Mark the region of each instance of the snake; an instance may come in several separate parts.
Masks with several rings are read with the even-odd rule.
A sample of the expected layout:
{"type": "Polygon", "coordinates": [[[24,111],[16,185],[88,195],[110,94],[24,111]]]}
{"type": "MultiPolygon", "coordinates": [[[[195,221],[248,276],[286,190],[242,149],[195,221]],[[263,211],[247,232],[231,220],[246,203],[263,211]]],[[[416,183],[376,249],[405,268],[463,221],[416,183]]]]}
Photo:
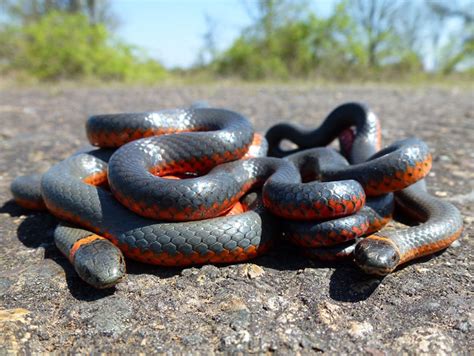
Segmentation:
{"type": "Polygon", "coordinates": [[[427,192],[425,179],[420,181],[396,193],[395,198],[402,211],[419,222],[419,225],[398,230],[377,232],[360,241],[355,247],[354,253],[355,261],[360,268],[369,274],[384,275],[388,274],[395,270],[398,266],[414,259],[429,255],[447,248],[460,236],[463,230],[463,219],[458,209],[450,203],[437,198],[427,192]]]}
{"type": "MultiPolygon", "coordinates": [[[[114,114],[91,117],[87,122],[86,129],[90,142],[103,148],[75,154],[55,165],[42,175],[19,177],[12,182],[11,189],[16,202],[27,208],[45,208],[66,224],[60,224],[55,231],[55,244],[70,260],[81,278],[94,287],[106,288],[116,284],[123,278],[125,270],[123,255],[143,262],[176,266],[205,263],[225,263],[243,261],[261,254],[270,245],[272,226],[263,227],[269,218],[257,204],[247,204],[247,210],[241,214],[220,216],[225,213],[260,179],[278,169],[283,175],[286,167],[291,170],[287,175],[294,175],[292,167],[270,157],[263,162],[253,159],[231,163],[251,152],[255,134],[248,120],[239,114],[225,109],[201,108],[132,114],[114,114]],[[115,174],[108,161],[121,152],[120,145],[126,152],[137,143],[144,150],[132,152],[128,163],[134,163],[135,154],[155,159],[168,166],[166,175],[192,172],[201,173],[223,162],[229,162],[231,166],[219,165],[220,170],[205,177],[184,177],[180,181],[158,177],[156,172],[141,172],[161,182],[161,187],[184,195],[175,199],[181,203],[182,213],[164,205],[160,211],[171,211],[164,221],[138,215],[123,205],[113,196],[107,175],[115,174]],[[199,221],[176,222],[182,214],[187,213],[188,203],[197,209],[199,221]],[[232,192],[237,196],[228,195],[221,185],[223,180],[235,185],[232,192]],[[204,203],[216,213],[211,219],[203,219],[209,216],[202,207],[204,203]],[[186,187],[185,191],[174,188],[179,185],[186,187]],[[174,141],[179,136],[179,149],[174,141]]],[[[261,144],[252,153],[263,149],[261,144]]],[[[168,196],[161,204],[170,201],[168,196]]],[[[148,193],[154,188],[148,187],[148,193]]]]}
{"type": "Polygon", "coordinates": [[[358,163],[363,162],[381,149],[381,127],[380,122],[376,115],[364,104],[356,102],[349,102],[336,107],[323,121],[321,125],[315,129],[307,129],[296,125],[292,123],[280,123],[273,126],[267,130],[265,137],[269,144],[268,155],[275,157],[284,157],[305,149],[329,145],[334,139],[339,138],[342,151],[347,157],[350,163],[358,163]],[[288,140],[299,147],[295,149],[284,150],[280,147],[283,140],[288,140]],[[352,134],[351,127],[355,127],[355,133],[352,134]]]}
{"type": "Polygon", "coordinates": [[[359,213],[334,220],[319,222],[286,222],[286,234],[293,243],[304,247],[303,252],[307,256],[325,260],[335,260],[351,256],[359,267],[367,274],[386,275],[407,262],[445,249],[462,234],[463,227],[462,216],[455,206],[428,193],[424,178],[431,169],[431,155],[424,141],[413,138],[398,141],[381,150],[381,126],[377,117],[365,104],[354,102],[341,105],[332,111],[318,128],[312,130],[302,128],[290,123],[280,123],[270,128],[266,135],[269,145],[269,155],[282,157],[293,162],[303,174],[328,180],[353,178],[363,185],[365,193],[372,198],[359,213]],[[390,220],[392,196],[396,205],[402,212],[415,218],[419,225],[392,231],[378,231],[390,220]],[[325,148],[312,148],[327,145],[338,137],[342,152],[351,165],[340,155],[325,148]],[[279,147],[285,138],[298,147],[289,151],[279,147]],[[333,156],[330,160],[320,160],[323,155],[333,156]]]}
{"type": "MultiPolygon", "coordinates": [[[[386,164],[386,157],[410,154],[427,155],[423,143],[418,141],[398,143],[376,154],[368,165],[354,168],[346,163],[339,166],[330,163],[331,154],[321,160],[327,181],[305,181],[305,175],[294,161],[268,157],[252,157],[252,142],[261,141],[246,118],[231,110],[202,107],[146,113],[134,113],[99,115],[89,118],[86,125],[88,139],[94,145],[102,148],[76,154],[55,165],[42,176],[17,178],[10,187],[17,202],[27,208],[46,208],[63,222],[55,230],[55,244],[69,258],[81,278],[94,287],[105,288],[115,285],[126,273],[123,255],[139,261],[166,266],[183,266],[207,263],[225,263],[245,261],[267,251],[273,242],[275,231],[272,215],[294,220],[338,219],[357,214],[370,218],[369,203],[364,209],[365,199],[376,201],[371,196],[387,194],[397,189],[402,189],[421,178],[401,171],[397,165],[386,164]],[[377,175],[380,166],[392,171],[393,178],[388,185],[384,175],[377,175]],[[249,201],[248,193],[262,185],[262,198],[249,201]],[[240,200],[245,210],[239,214],[225,214],[240,200]],[[174,180],[168,176],[177,176],[184,179],[174,180]]],[[[360,140],[360,131],[344,143],[348,152],[358,152],[351,147],[359,147],[363,156],[377,151],[371,135],[369,140],[360,140]]],[[[377,132],[377,121],[371,120],[368,127],[356,122],[361,132],[377,132]]],[[[254,156],[264,155],[265,148],[256,148],[254,156]]],[[[425,175],[427,162],[416,169],[425,175]]],[[[351,160],[359,160],[356,153],[351,160]]]]}
{"type": "MultiPolygon", "coordinates": [[[[102,148],[75,154],[53,166],[41,176],[20,177],[13,181],[11,189],[17,203],[27,208],[45,208],[63,222],[54,231],[55,242],[60,251],[68,257],[80,277],[95,288],[106,288],[114,285],[123,278],[125,271],[124,256],[143,262],[167,266],[184,266],[196,264],[241,262],[255,257],[268,250],[272,243],[276,224],[271,223],[273,214],[288,216],[292,210],[296,218],[333,218],[353,213],[362,207],[365,197],[361,184],[351,180],[335,183],[303,182],[299,171],[291,162],[269,157],[252,157],[252,142],[258,141],[248,120],[238,113],[223,109],[200,107],[196,108],[155,112],[97,115],[89,118],[86,124],[87,135],[91,143],[102,148]],[[249,203],[245,194],[262,185],[262,198],[249,203]],[[244,202],[245,210],[242,214],[225,215],[239,201],[244,202]],[[170,175],[179,176],[184,179],[169,179],[170,175]]],[[[253,151],[262,156],[262,148],[253,151]]]]}

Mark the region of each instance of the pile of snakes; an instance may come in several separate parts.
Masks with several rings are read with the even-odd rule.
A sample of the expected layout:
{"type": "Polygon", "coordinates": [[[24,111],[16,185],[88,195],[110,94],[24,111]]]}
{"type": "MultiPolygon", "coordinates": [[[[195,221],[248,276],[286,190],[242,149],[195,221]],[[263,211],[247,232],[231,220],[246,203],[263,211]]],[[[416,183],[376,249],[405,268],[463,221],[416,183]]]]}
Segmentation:
{"type": "Polygon", "coordinates": [[[147,263],[165,266],[182,266],[211,263],[234,263],[248,260],[264,253],[276,244],[290,242],[305,256],[322,260],[351,259],[367,274],[385,275],[408,261],[445,249],[462,233],[462,217],[454,206],[431,195],[426,190],[424,178],[430,171],[432,158],[427,145],[417,138],[403,139],[382,149],[380,121],[363,103],[346,103],[333,110],[315,130],[306,130],[285,122],[270,128],[264,137],[256,133],[248,119],[236,112],[200,104],[183,109],[143,113],[128,113],[92,116],[87,120],[86,129],[89,142],[98,148],[78,152],[53,166],[45,174],[17,177],[10,186],[16,203],[27,209],[47,210],[60,220],[54,232],[55,244],[74,266],[81,279],[96,288],[108,288],[119,282],[125,275],[124,256],[147,263]],[[381,230],[391,219],[395,205],[418,224],[396,230],[381,230]],[[333,140],[339,140],[340,152],[328,146],[333,140]],[[296,148],[284,150],[283,140],[291,141],[296,148]]]}

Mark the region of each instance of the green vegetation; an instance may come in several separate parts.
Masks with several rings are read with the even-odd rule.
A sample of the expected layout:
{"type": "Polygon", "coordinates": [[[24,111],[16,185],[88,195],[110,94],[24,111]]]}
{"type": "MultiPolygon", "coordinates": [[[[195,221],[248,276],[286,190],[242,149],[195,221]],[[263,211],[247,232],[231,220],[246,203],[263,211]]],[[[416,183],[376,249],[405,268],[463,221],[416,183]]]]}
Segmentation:
{"type": "Polygon", "coordinates": [[[440,3],[418,3],[414,5],[408,2],[385,0],[367,0],[341,1],[328,18],[319,17],[311,11],[305,1],[261,0],[257,2],[257,14],[254,22],[228,49],[213,57],[208,67],[221,76],[234,76],[249,80],[300,78],[319,78],[331,80],[365,79],[376,80],[412,78],[419,75],[444,76],[463,71],[473,79],[474,51],[474,13],[472,8],[448,7],[440,3]],[[437,60],[429,74],[423,66],[428,52],[434,52],[431,56],[437,60]],[[446,23],[454,18],[462,23],[461,29],[448,33],[446,23]],[[442,36],[449,36],[448,41],[442,36]]]}
{"type": "Polygon", "coordinates": [[[101,81],[154,83],[166,77],[203,81],[219,78],[235,78],[247,80],[290,80],[358,81],[362,80],[379,81],[413,81],[421,79],[474,79],[474,9],[468,1],[447,3],[441,0],[408,1],[402,0],[340,0],[330,15],[324,18],[313,11],[308,0],[258,0],[246,2],[249,15],[253,21],[228,48],[218,51],[216,44],[216,24],[207,16],[208,31],[204,36],[204,49],[196,55],[200,64],[188,70],[178,69],[168,72],[156,61],[151,59],[142,51],[119,40],[113,35],[117,22],[107,0],[0,0],[0,9],[8,16],[0,17],[0,72],[45,81],[87,79],[97,79],[101,81]],[[426,63],[432,61],[431,65],[427,68],[426,63]]]}
{"type": "Polygon", "coordinates": [[[79,8],[74,11],[62,11],[56,7],[42,14],[32,16],[31,12],[20,15],[23,21],[19,24],[12,23],[3,26],[0,32],[0,64],[5,72],[25,73],[37,79],[45,81],[71,79],[87,79],[92,78],[107,81],[142,82],[153,82],[162,78],[166,75],[165,69],[157,62],[148,58],[137,49],[114,38],[105,24],[100,22],[93,23],[87,15],[81,12],[79,8]]]}

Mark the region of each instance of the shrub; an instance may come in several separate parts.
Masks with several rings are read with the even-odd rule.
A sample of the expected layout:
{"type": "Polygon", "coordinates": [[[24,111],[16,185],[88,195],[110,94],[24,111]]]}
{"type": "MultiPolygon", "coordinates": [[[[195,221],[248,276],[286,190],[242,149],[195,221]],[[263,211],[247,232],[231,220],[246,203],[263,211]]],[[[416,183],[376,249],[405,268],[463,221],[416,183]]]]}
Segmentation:
{"type": "Polygon", "coordinates": [[[54,10],[37,21],[22,27],[4,29],[2,37],[0,34],[0,44],[8,44],[9,52],[1,53],[7,68],[25,71],[42,80],[70,79],[94,77],[104,80],[133,81],[153,80],[161,78],[166,74],[162,66],[142,55],[138,57],[134,48],[114,39],[103,24],[90,24],[88,19],[82,14],[68,14],[54,10]],[[6,38],[6,33],[14,34],[15,39],[14,43],[6,38]]]}

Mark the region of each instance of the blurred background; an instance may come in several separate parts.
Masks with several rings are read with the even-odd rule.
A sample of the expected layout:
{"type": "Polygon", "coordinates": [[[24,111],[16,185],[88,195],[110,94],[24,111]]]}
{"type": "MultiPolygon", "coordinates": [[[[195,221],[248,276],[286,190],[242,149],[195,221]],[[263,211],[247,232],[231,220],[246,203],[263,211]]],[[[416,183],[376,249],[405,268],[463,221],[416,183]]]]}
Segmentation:
{"type": "Polygon", "coordinates": [[[256,0],[115,0],[0,0],[0,72],[4,80],[25,83],[68,81],[153,84],[172,81],[203,82],[226,79],[245,81],[310,81],[359,82],[442,81],[471,82],[474,78],[474,0],[256,0]]]}

